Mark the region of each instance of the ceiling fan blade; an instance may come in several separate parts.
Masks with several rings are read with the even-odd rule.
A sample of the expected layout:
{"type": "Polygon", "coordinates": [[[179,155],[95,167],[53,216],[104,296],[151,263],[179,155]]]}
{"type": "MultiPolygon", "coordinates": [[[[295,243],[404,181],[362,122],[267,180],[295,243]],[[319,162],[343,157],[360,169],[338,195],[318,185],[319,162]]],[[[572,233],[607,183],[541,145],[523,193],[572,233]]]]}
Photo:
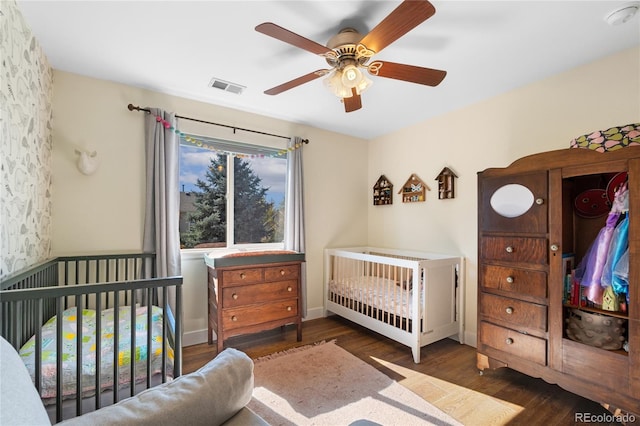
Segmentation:
{"type": "Polygon", "coordinates": [[[428,68],[385,61],[373,61],[367,68],[370,74],[377,76],[400,80],[431,86],[436,86],[441,83],[447,73],[446,71],[428,68]]]}
{"type": "Polygon", "coordinates": [[[288,82],[284,83],[280,85],[264,91],[265,94],[270,95],[276,95],[293,88],[314,80],[327,74],[331,71],[327,69],[321,69],[302,76],[288,82]]]}
{"type": "Polygon", "coordinates": [[[435,14],[435,8],[428,0],[405,0],[362,39],[359,43],[374,52],[377,53],[392,43],[435,14]]]}
{"type": "Polygon", "coordinates": [[[333,51],[322,45],[299,35],[277,25],[269,22],[265,22],[255,27],[255,30],[259,32],[277,39],[284,42],[318,55],[326,55],[333,51]]]}
{"type": "Polygon", "coordinates": [[[357,93],[355,88],[352,88],[352,96],[347,98],[343,98],[345,108],[345,112],[352,112],[362,108],[361,96],[357,93]]]}

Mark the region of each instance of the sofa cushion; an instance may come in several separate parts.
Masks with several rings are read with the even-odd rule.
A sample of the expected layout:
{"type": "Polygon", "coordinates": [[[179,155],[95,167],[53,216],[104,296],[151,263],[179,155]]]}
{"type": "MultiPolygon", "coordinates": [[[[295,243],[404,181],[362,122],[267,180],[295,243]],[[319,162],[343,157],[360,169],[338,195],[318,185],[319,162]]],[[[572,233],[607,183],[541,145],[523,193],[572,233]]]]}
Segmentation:
{"type": "Polygon", "coordinates": [[[49,418],[26,367],[17,352],[4,338],[0,337],[0,425],[51,425],[49,418]]]}
{"type": "Polygon", "coordinates": [[[242,409],[223,424],[223,426],[270,426],[265,420],[249,408],[245,407],[242,409]]]}
{"type": "Polygon", "coordinates": [[[184,375],[168,383],[146,390],[135,396],[124,400],[118,403],[84,415],[70,419],[62,423],[66,425],[111,425],[115,424],[138,425],[220,425],[240,411],[251,399],[254,385],[253,376],[253,361],[242,352],[229,347],[196,372],[184,375]]]}

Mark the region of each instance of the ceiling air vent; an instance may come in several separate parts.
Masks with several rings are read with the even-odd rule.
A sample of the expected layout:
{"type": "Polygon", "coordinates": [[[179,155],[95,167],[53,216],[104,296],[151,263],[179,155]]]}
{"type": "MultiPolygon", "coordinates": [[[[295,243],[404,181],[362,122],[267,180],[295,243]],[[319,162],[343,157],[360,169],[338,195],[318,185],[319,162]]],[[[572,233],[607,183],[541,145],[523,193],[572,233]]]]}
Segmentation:
{"type": "Polygon", "coordinates": [[[236,94],[241,94],[246,87],[244,86],[233,83],[220,79],[216,78],[212,78],[209,84],[209,86],[213,88],[222,90],[236,94]]]}

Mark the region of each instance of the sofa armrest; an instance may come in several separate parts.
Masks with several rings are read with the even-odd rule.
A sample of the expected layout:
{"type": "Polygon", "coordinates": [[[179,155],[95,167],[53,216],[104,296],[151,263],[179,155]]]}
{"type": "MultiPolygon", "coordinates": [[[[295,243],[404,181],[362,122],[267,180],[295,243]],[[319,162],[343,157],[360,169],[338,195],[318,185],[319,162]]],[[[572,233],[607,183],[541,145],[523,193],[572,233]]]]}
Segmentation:
{"type": "Polygon", "coordinates": [[[50,421],[43,404],[24,363],[17,352],[4,338],[0,337],[0,425],[51,425],[50,421]]]}
{"type": "Polygon", "coordinates": [[[181,376],[170,382],[151,388],[111,406],[65,421],[63,425],[111,425],[115,424],[138,425],[195,425],[199,424],[220,425],[238,413],[251,399],[254,385],[253,368],[253,361],[244,353],[229,347],[196,372],[181,376]]]}

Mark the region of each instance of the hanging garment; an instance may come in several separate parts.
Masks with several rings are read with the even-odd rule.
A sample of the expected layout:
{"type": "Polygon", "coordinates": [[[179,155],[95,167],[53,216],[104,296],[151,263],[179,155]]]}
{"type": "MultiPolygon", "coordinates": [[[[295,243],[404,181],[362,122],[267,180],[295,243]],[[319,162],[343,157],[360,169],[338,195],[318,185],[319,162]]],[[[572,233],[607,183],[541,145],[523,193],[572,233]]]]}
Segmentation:
{"type": "MultiPolygon", "coordinates": [[[[628,250],[628,239],[629,221],[628,216],[619,222],[612,235],[610,246],[606,261],[603,270],[601,285],[604,287],[613,286],[613,272],[624,253],[628,250]]],[[[614,291],[618,292],[614,287],[614,291]]]]}
{"type": "Polygon", "coordinates": [[[614,291],[618,294],[626,294],[627,303],[629,303],[629,249],[627,249],[622,255],[616,264],[613,270],[612,279],[612,286],[614,291]]]}
{"type": "Polygon", "coordinates": [[[590,301],[597,305],[602,305],[602,298],[604,291],[602,284],[602,276],[609,252],[611,243],[616,226],[620,217],[623,212],[628,210],[628,190],[625,182],[616,193],[614,201],[610,212],[607,217],[605,225],[601,230],[576,269],[575,276],[580,285],[587,288],[586,293],[586,298],[590,301]]]}

